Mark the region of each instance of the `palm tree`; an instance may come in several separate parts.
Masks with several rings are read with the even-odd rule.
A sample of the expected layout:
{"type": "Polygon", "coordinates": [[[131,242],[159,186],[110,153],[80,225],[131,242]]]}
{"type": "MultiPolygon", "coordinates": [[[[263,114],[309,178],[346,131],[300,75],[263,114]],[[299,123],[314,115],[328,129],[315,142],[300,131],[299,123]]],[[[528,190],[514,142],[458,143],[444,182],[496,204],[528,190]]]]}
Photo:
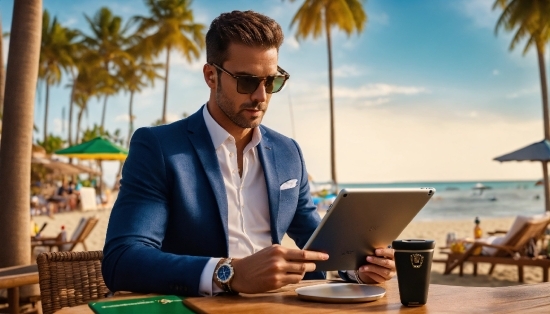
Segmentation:
{"type": "MultiPolygon", "coordinates": [[[[524,56],[528,52],[531,47],[535,47],[538,60],[542,99],[544,128],[544,134],[545,140],[550,140],[550,127],[548,101],[548,93],[547,80],[545,68],[545,49],[550,37],[550,0],[533,0],[529,1],[509,0],[496,0],[493,6],[493,10],[500,7],[503,11],[497,22],[495,29],[495,34],[498,34],[498,30],[502,28],[507,31],[515,32],[510,45],[509,49],[513,50],[517,44],[526,39],[527,41],[523,51],[524,56]]],[[[542,161],[543,169],[546,210],[550,210],[550,184],[548,178],[548,167],[547,162],[542,161]]]]}
{"type": "Polygon", "coordinates": [[[78,68],[83,66],[82,58],[87,52],[87,48],[82,42],[78,42],[74,44],[72,54],[73,64],[70,68],[71,79],[71,83],[67,86],[71,88],[69,103],[68,133],[67,137],[67,141],[70,147],[73,145],[72,137],[73,121],[73,117],[75,93],[76,81],[78,74],[78,68]]]}
{"type": "Polygon", "coordinates": [[[47,138],[47,140],[45,141],[37,141],[37,143],[40,147],[44,148],[45,152],[49,155],[54,153],[54,152],[63,148],[65,143],[65,142],[61,137],[50,134],[47,138]]]}
{"type": "Polygon", "coordinates": [[[191,7],[192,0],[166,0],[162,1],[150,0],[146,0],[145,2],[152,16],[150,17],[136,16],[135,20],[140,22],[139,31],[147,35],[144,39],[142,45],[147,46],[146,50],[151,50],[156,55],[166,49],[166,60],[165,64],[163,109],[161,118],[164,125],[166,122],[168,82],[171,50],[175,49],[181,52],[190,63],[194,57],[197,60],[205,45],[205,36],[204,32],[205,26],[194,22],[194,16],[191,7]]]}
{"type": "Polygon", "coordinates": [[[550,140],[550,127],[548,111],[548,94],[544,55],[546,45],[550,37],[550,0],[544,0],[520,1],[518,0],[496,0],[493,6],[493,9],[500,7],[503,11],[497,22],[495,29],[495,34],[498,34],[498,30],[502,28],[508,31],[516,31],[510,45],[510,51],[523,40],[528,39],[523,51],[524,56],[532,46],[536,49],[538,61],[543,107],[544,129],[545,139],[550,140]]]}
{"type": "Polygon", "coordinates": [[[110,74],[102,80],[102,93],[104,96],[104,101],[102,115],[101,126],[104,127],[105,123],[107,100],[109,96],[117,93],[121,86],[118,75],[125,59],[132,59],[132,56],[124,49],[129,40],[125,35],[131,24],[122,25],[122,18],[113,14],[107,7],[102,7],[95,15],[93,19],[85,15],[85,17],[92,31],[92,36],[86,36],[85,42],[91,50],[97,52],[88,54],[85,59],[87,62],[98,63],[110,74]]]}
{"type": "Polygon", "coordinates": [[[125,85],[124,88],[130,92],[129,113],[129,128],[127,140],[127,145],[128,147],[134,128],[133,123],[134,119],[133,110],[133,100],[135,92],[139,92],[150,83],[154,86],[154,80],[157,78],[162,78],[157,71],[164,65],[159,63],[153,63],[150,59],[140,58],[136,58],[136,61],[130,61],[122,67],[121,78],[125,85]]]}
{"type": "Polygon", "coordinates": [[[334,185],[333,189],[337,190],[337,183],[335,153],[334,111],[333,88],[332,59],[331,34],[331,30],[334,26],[343,31],[350,37],[355,31],[358,34],[362,32],[367,21],[367,17],[361,0],[305,0],[293,18],[291,23],[291,27],[296,23],[298,24],[296,34],[297,40],[305,39],[311,35],[314,40],[326,32],[328,57],[329,81],[330,121],[331,172],[331,178],[334,185]]]}
{"type": "Polygon", "coordinates": [[[57,85],[61,80],[63,69],[66,73],[74,63],[72,56],[74,48],[74,41],[79,34],[77,31],[64,28],[58,22],[56,17],[52,20],[50,25],[50,15],[48,11],[44,9],[42,27],[42,38],[40,54],[40,59],[38,71],[39,78],[44,81],[46,88],[44,126],[43,125],[44,138],[46,142],[48,130],[49,90],[51,85],[57,85]]]}
{"type": "Polygon", "coordinates": [[[79,143],[81,125],[83,114],[88,112],[88,102],[91,97],[95,96],[99,97],[102,93],[101,85],[103,80],[104,80],[111,75],[103,68],[99,68],[94,65],[90,65],[85,63],[80,63],[78,70],[78,74],[74,83],[74,92],[73,90],[74,104],[80,109],[77,114],[76,137],[76,143],[79,143]]]}
{"type": "Polygon", "coordinates": [[[12,35],[10,42],[5,92],[3,131],[0,154],[0,199],[2,203],[0,213],[0,239],[2,239],[2,248],[0,252],[0,268],[11,266],[28,264],[31,259],[29,231],[29,202],[31,173],[30,172],[33,125],[33,116],[41,40],[42,8],[42,0],[14,1],[11,31],[12,35]]]}

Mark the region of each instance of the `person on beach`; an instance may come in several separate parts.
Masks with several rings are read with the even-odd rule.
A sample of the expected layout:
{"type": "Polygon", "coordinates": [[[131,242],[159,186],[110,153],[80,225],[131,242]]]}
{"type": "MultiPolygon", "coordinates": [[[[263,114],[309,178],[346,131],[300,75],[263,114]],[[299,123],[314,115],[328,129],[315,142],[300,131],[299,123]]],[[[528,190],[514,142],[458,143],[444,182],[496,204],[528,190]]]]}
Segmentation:
{"type": "MultiPolygon", "coordinates": [[[[203,67],[203,78],[210,90],[208,101],[193,115],[168,125],[138,129],[132,137],[129,154],[123,169],[119,195],[112,210],[107,232],[102,270],[106,285],[112,291],[128,290],[134,292],[208,296],[224,292],[260,293],[307,279],[324,279],[324,273],[316,272],[313,261],[329,259],[326,253],[287,248],[280,245],[285,232],[302,248],[321,221],[312,200],[303,155],[296,142],[260,124],[268,107],[271,96],[281,90],[290,76],[278,64],[278,50],[284,40],[280,25],[271,18],[252,11],[235,11],[222,14],[213,20],[206,35],[206,50],[207,62],[203,67]]],[[[392,248],[379,248],[359,270],[339,273],[347,281],[374,283],[388,280],[396,274],[392,248]]]]}

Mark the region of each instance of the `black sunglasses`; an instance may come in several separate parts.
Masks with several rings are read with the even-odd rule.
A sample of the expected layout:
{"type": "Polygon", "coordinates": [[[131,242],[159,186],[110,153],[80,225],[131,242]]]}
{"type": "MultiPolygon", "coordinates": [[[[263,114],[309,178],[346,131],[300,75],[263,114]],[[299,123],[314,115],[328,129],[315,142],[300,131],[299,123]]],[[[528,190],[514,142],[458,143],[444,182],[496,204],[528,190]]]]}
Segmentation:
{"type": "Polygon", "coordinates": [[[279,92],[283,87],[286,81],[289,79],[290,75],[284,70],[278,66],[277,68],[281,75],[278,75],[262,77],[251,75],[235,75],[226,70],[222,67],[214,63],[208,63],[211,65],[222,71],[237,80],[237,92],[243,94],[251,94],[255,92],[261,82],[265,80],[264,86],[265,84],[266,93],[270,94],[279,92]]]}

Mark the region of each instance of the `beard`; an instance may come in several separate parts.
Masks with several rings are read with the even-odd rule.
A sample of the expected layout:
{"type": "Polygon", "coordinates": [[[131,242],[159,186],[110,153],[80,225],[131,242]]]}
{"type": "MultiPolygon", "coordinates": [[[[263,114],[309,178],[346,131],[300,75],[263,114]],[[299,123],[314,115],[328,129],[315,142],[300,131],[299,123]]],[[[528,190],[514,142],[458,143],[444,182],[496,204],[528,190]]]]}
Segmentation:
{"type": "Polygon", "coordinates": [[[224,93],[222,88],[218,88],[216,94],[216,102],[218,106],[225,115],[236,125],[242,128],[254,128],[259,126],[267,109],[267,103],[254,102],[250,102],[242,103],[236,111],[235,109],[236,107],[234,102],[224,93]],[[261,112],[259,116],[254,118],[247,117],[243,111],[250,109],[260,110],[261,112]]]}

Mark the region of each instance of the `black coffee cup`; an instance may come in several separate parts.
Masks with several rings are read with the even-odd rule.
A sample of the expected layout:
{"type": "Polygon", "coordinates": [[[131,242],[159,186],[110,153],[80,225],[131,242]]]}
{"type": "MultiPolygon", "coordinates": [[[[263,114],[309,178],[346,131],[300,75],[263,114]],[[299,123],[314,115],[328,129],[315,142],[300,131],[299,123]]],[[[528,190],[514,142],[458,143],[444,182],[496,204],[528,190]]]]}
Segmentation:
{"type": "Polygon", "coordinates": [[[392,246],[395,251],[395,260],[398,284],[401,302],[405,306],[423,306],[427,301],[430,279],[431,267],[435,243],[433,240],[411,239],[409,240],[396,240],[392,242],[392,246]]]}

